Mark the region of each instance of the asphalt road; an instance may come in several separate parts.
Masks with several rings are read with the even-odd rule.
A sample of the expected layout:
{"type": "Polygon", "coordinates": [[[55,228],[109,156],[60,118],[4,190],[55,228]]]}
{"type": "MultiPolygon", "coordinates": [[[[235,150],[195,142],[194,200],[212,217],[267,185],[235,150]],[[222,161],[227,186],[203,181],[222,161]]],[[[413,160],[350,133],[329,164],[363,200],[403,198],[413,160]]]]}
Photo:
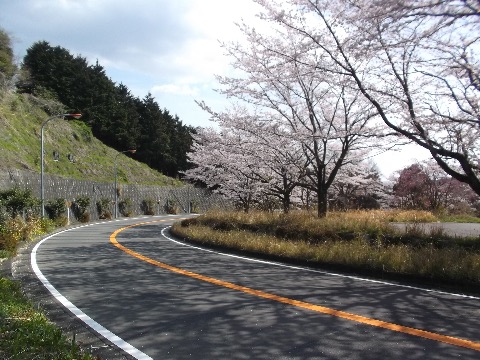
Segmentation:
{"type": "Polygon", "coordinates": [[[176,217],[151,217],[103,223],[76,228],[56,234],[37,244],[31,256],[32,267],[43,282],[57,297],[56,306],[61,302],[80,319],[121,349],[110,358],[165,359],[480,359],[480,298],[447,293],[323,272],[312,269],[288,266],[232,256],[197,248],[174,240],[164,230],[176,217]],[[123,228],[141,222],[149,223],[123,228]]]}
{"type": "Polygon", "coordinates": [[[464,237],[480,237],[480,223],[442,223],[419,223],[415,224],[409,223],[391,223],[396,227],[403,230],[413,227],[417,228],[422,231],[428,234],[434,232],[432,233],[437,233],[442,232],[446,234],[451,236],[464,237]]]}

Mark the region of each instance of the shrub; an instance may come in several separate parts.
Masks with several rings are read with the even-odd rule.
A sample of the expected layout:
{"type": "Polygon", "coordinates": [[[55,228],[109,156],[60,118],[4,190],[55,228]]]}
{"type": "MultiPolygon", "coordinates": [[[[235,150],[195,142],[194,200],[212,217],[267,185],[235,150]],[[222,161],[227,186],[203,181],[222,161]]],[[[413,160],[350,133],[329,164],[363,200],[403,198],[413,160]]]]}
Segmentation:
{"type": "Polygon", "coordinates": [[[10,219],[11,217],[9,213],[7,211],[5,206],[2,206],[0,203],[0,232],[2,231],[2,227],[5,225],[6,221],[10,219]]]}
{"type": "MultiPolygon", "coordinates": [[[[22,230],[23,233],[22,240],[31,240],[38,236],[38,235],[46,233],[50,231],[54,228],[54,224],[50,220],[46,219],[42,219],[38,217],[29,217],[25,223],[25,225],[22,230]]],[[[66,217],[61,217],[58,219],[65,218],[66,217]]]]}
{"type": "Polygon", "coordinates": [[[87,210],[86,212],[82,213],[79,219],[80,222],[85,223],[89,222],[90,220],[90,214],[87,210]]]}
{"type": "Polygon", "coordinates": [[[174,201],[169,199],[167,199],[167,200],[164,207],[166,213],[169,214],[177,214],[180,212],[178,206],[176,206],[174,201]]]}
{"type": "Polygon", "coordinates": [[[46,212],[49,219],[53,220],[56,226],[66,226],[68,223],[68,219],[66,215],[67,207],[65,199],[61,198],[56,198],[58,199],[48,201],[45,207],[46,212]]]}
{"type": "Polygon", "coordinates": [[[51,223],[50,221],[32,217],[26,221],[20,217],[8,219],[0,228],[0,249],[10,252],[15,252],[17,246],[20,241],[26,240],[30,240],[39,235],[45,233],[51,229],[51,223]]]}
{"type": "Polygon", "coordinates": [[[145,215],[154,215],[155,213],[154,209],[155,203],[156,202],[152,199],[144,199],[141,204],[141,209],[145,215]]]}
{"type": "Polygon", "coordinates": [[[103,198],[96,202],[97,212],[99,216],[100,219],[110,219],[112,218],[112,214],[110,210],[110,199],[106,198],[103,198]]]}
{"type": "Polygon", "coordinates": [[[193,199],[190,203],[190,212],[193,213],[198,213],[200,212],[199,205],[198,201],[194,200],[193,199]]]}
{"type": "Polygon", "coordinates": [[[86,196],[81,196],[74,199],[72,206],[72,211],[76,219],[83,223],[90,221],[90,215],[87,209],[90,205],[90,198],[86,196]]]}
{"type": "Polygon", "coordinates": [[[2,228],[0,235],[0,248],[11,252],[15,250],[18,244],[23,238],[23,229],[26,223],[19,217],[8,219],[2,228]]]}
{"type": "Polygon", "coordinates": [[[133,212],[133,206],[132,201],[128,198],[126,198],[119,202],[118,206],[120,214],[125,217],[129,217],[132,216],[133,212]]]}
{"type": "Polygon", "coordinates": [[[29,189],[22,189],[18,187],[14,187],[14,188],[0,192],[0,206],[3,206],[8,214],[13,218],[24,213],[26,211],[32,212],[34,208],[40,206],[40,201],[32,195],[32,191],[29,189]]]}
{"type": "Polygon", "coordinates": [[[65,199],[61,198],[57,198],[57,199],[48,201],[45,206],[45,210],[47,214],[50,219],[55,220],[59,219],[63,214],[63,217],[67,209],[66,203],[65,199]]]}

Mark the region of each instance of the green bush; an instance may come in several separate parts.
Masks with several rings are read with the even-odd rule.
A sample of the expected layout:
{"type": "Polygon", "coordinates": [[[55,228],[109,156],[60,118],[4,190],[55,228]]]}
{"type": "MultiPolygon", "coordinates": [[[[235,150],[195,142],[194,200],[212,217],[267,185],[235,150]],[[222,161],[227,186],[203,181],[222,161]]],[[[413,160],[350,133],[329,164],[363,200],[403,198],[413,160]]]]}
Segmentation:
{"type": "Polygon", "coordinates": [[[0,192],[0,206],[4,207],[6,211],[12,219],[17,216],[26,213],[33,213],[40,204],[39,200],[33,196],[31,189],[22,189],[18,187],[14,187],[14,188],[0,192]]]}
{"type": "Polygon", "coordinates": [[[155,205],[155,201],[152,199],[144,199],[141,204],[141,209],[145,215],[154,215],[155,213],[154,207],[155,205]]]}
{"type": "Polygon", "coordinates": [[[62,198],[56,198],[58,199],[48,201],[45,206],[45,210],[49,219],[53,220],[54,224],[61,227],[68,225],[68,219],[66,215],[65,215],[67,211],[67,207],[66,200],[62,198]]]}
{"type": "Polygon", "coordinates": [[[194,200],[193,199],[190,203],[190,212],[193,213],[199,213],[200,211],[199,205],[198,201],[194,200]]]}
{"type": "Polygon", "coordinates": [[[106,198],[103,198],[96,202],[97,212],[99,216],[100,219],[110,219],[112,218],[112,214],[110,210],[110,203],[111,203],[110,199],[106,198]]]}
{"type": "Polygon", "coordinates": [[[90,205],[90,198],[86,196],[80,196],[75,199],[74,200],[72,206],[72,211],[76,219],[83,223],[91,221],[90,220],[90,215],[87,209],[90,205]]]}
{"type": "Polygon", "coordinates": [[[167,200],[164,207],[166,213],[169,214],[178,214],[180,211],[178,207],[179,206],[176,206],[174,201],[170,199],[167,199],[167,200]]]}
{"type": "Polygon", "coordinates": [[[132,216],[133,212],[133,206],[132,201],[128,198],[126,198],[119,202],[118,206],[120,214],[125,217],[129,217],[132,216]]]}
{"type": "Polygon", "coordinates": [[[45,210],[49,218],[53,220],[56,220],[65,215],[66,210],[67,212],[66,200],[62,198],[58,198],[56,199],[47,201],[45,205],[45,210]]]}

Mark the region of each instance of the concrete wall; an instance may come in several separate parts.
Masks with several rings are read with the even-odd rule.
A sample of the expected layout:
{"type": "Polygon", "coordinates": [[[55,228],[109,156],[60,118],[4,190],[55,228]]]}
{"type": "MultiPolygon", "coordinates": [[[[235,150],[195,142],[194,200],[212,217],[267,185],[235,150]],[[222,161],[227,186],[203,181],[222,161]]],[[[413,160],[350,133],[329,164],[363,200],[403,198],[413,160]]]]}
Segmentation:
{"type": "MultiPolygon", "coordinates": [[[[226,209],[230,207],[229,203],[221,197],[209,191],[188,185],[181,187],[165,187],[142,185],[134,185],[118,184],[118,202],[128,198],[132,201],[134,215],[144,214],[141,208],[142,200],[153,199],[155,206],[155,214],[164,214],[166,202],[171,202],[182,213],[189,213],[193,205],[198,212],[204,212],[209,209],[213,208],[226,209]]],[[[90,198],[90,215],[92,220],[98,219],[96,205],[97,201],[106,198],[111,200],[110,210],[114,215],[114,206],[115,192],[114,183],[108,183],[70,179],[44,174],[44,187],[45,201],[61,198],[73,203],[78,196],[86,196],[90,198]]],[[[26,189],[31,189],[34,195],[40,199],[40,174],[33,171],[14,170],[0,171],[0,190],[5,190],[16,186],[26,189]]],[[[117,216],[121,216],[119,211],[117,216]]]]}

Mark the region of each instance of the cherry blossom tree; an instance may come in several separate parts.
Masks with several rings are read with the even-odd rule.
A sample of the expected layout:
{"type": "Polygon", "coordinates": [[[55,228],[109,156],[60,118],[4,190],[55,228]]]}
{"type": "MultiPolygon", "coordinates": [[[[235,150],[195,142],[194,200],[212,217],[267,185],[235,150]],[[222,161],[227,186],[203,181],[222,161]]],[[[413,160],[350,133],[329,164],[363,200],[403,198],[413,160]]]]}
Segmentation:
{"type": "Polygon", "coordinates": [[[330,203],[334,208],[339,210],[356,209],[374,209],[386,205],[387,191],[386,187],[382,181],[379,171],[375,164],[371,162],[362,161],[358,163],[352,163],[342,168],[332,186],[332,193],[330,196],[330,203]]]}
{"type": "Polygon", "coordinates": [[[399,171],[393,185],[393,205],[397,207],[412,209],[420,209],[437,211],[442,210],[452,213],[464,212],[468,213],[474,211],[475,207],[478,202],[479,198],[468,185],[457,180],[445,174],[435,161],[431,160],[420,163],[413,164],[399,171]]]}
{"type": "Polygon", "coordinates": [[[304,159],[299,170],[298,185],[317,194],[317,216],[326,216],[328,202],[327,194],[340,169],[351,161],[351,157],[365,157],[374,141],[379,149],[383,144],[379,138],[386,135],[374,118],[377,114],[375,108],[365,100],[360,91],[352,88],[351,78],[346,77],[331,82],[330,75],[316,70],[325,60],[315,49],[305,48],[303,38],[288,29],[277,29],[277,33],[264,35],[243,23],[241,28],[247,43],[224,44],[225,48],[232,59],[232,65],[241,75],[234,77],[217,77],[222,87],[219,92],[231,98],[235,98],[248,104],[254,109],[255,116],[251,116],[258,125],[251,128],[272,135],[280,135],[297,143],[304,159]],[[269,126],[262,126],[265,121],[269,126]]]}
{"type": "Polygon", "coordinates": [[[278,131],[274,132],[263,129],[252,132],[252,128],[250,127],[246,130],[252,140],[248,147],[248,152],[253,156],[261,157],[261,165],[256,172],[256,179],[264,184],[268,184],[264,188],[265,195],[271,197],[280,201],[284,213],[288,213],[293,202],[295,202],[296,195],[296,191],[304,175],[303,171],[305,160],[298,144],[292,141],[290,137],[282,136],[278,131]]]}
{"type": "MultiPolygon", "coordinates": [[[[339,84],[344,83],[346,77],[351,79],[353,85],[373,107],[386,125],[405,138],[427,149],[438,165],[451,177],[467,184],[480,196],[480,165],[479,161],[480,141],[480,119],[479,106],[480,84],[479,52],[480,2],[472,0],[323,0],[256,0],[264,9],[261,18],[298,35],[301,39],[302,51],[316,51],[322,62],[317,63],[316,72],[326,74],[339,84]]],[[[294,58],[295,54],[282,50],[282,54],[294,58]]]]}
{"type": "Polygon", "coordinates": [[[236,197],[242,196],[241,205],[247,212],[253,203],[260,203],[270,198],[277,199],[282,204],[283,212],[288,212],[292,201],[292,197],[302,175],[300,171],[304,162],[303,155],[298,146],[289,137],[283,136],[271,123],[259,122],[247,112],[244,107],[235,107],[223,113],[216,113],[200,102],[200,106],[211,114],[211,119],[217,123],[221,130],[218,134],[212,129],[203,129],[195,138],[195,145],[190,157],[192,162],[196,164],[196,168],[186,172],[187,178],[201,181],[211,186],[217,187],[217,191],[226,194],[228,188],[230,198],[233,191],[236,197]],[[227,176],[234,176],[238,179],[242,178],[245,183],[239,182],[225,181],[227,176]],[[220,171],[224,176],[219,176],[220,171]]]}
{"type": "Polygon", "coordinates": [[[432,199],[429,196],[430,189],[432,182],[421,166],[418,164],[413,164],[400,171],[398,178],[393,186],[393,192],[395,196],[395,206],[398,207],[408,209],[418,209],[431,210],[432,199]]]}
{"type": "Polygon", "coordinates": [[[185,178],[191,180],[203,183],[218,193],[233,201],[236,206],[241,208],[247,213],[254,203],[260,198],[264,184],[256,180],[255,172],[256,168],[255,158],[249,156],[243,152],[238,138],[225,132],[218,132],[211,128],[199,128],[197,134],[194,135],[194,142],[192,147],[192,151],[188,154],[190,160],[196,167],[185,171],[185,178]]]}

